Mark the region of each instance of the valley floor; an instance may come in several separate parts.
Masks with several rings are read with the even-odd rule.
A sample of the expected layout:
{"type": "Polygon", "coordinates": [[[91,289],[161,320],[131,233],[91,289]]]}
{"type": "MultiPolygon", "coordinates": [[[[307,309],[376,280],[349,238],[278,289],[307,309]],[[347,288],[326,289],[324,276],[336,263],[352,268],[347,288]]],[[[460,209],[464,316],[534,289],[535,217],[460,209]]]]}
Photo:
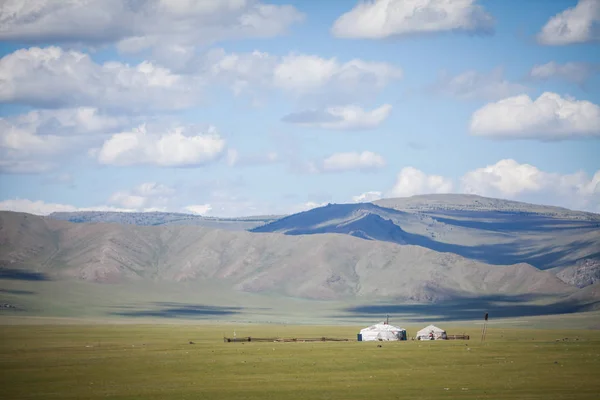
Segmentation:
{"type": "Polygon", "coordinates": [[[1,329],[0,354],[0,383],[5,399],[94,399],[98,398],[143,399],[358,399],[379,398],[442,399],[596,399],[600,389],[597,373],[600,367],[600,338],[598,331],[500,328],[490,325],[486,341],[481,343],[479,336],[480,328],[473,325],[446,327],[449,333],[465,332],[471,335],[470,341],[402,342],[264,343],[223,343],[223,335],[231,336],[235,328],[237,336],[340,337],[355,339],[359,326],[315,326],[235,324],[134,325],[101,323],[94,325],[3,325],[1,329]]]}

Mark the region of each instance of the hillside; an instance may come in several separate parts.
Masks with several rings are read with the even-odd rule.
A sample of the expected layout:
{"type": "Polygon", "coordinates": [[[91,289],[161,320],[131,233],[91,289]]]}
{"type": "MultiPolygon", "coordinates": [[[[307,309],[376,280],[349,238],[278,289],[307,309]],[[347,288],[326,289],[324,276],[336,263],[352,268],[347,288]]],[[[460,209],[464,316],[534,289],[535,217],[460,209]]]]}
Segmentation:
{"type": "Polygon", "coordinates": [[[89,222],[102,223],[114,223],[147,226],[176,225],[187,225],[202,226],[237,231],[250,229],[273,221],[281,217],[279,216],[258,216],[238,218],[220,218],[180,213],[156,212],[115,212],[93,211],[81,211],[79,212],[54,212],[48,216],[53,219],[62,220],[79,223],[89,222]]]}
{"type": "Polygon", "coordinates": [[[288,235],[334,233],[342,233],[396,243],[422,246],[435,251],[454,253],[490,264],[503,265],[524,262],[543,270],[563,266],[568,266],[587,260],[600,260],[600,215],[575,211],[566,209],[464,195],[429,195],[398,199],[385,199],[374,203],[354,204],[333,204],[289,216],[252,229],[251,232],[278,232],[288,235]]]}
{"type": "Polygon", "coordinates": [[[430,194],[426,195],[418,195],[402,198],[389,198],[378,200],[373,203],[382,207],[411,212],[427,212],[431,213],[436,212],[459,211],[487,211],[502,212],[514,214],[522,213],[525,214],[532,214],[560,219],[569,219],[573,220],[580,219],[600,222],[600,215],[588,212],[572,210],[560,207],[535,204],[502,199],[491,198],[476,195],[458,194],[430,194]]]}
{"type": "Polygon", "coordinates": [[[600,282],[600,258],[595,259],[586,259],[578,261],[575,265],[561,267],[551,270],[560,279],[566,283],[582,288],[591,285],[595,284],[600,282]]]}
{"type": "Polygon", "coordinates": [[[0,212],[0,260],[3,275],[33,274],[41,279],[74,279],[107,284],[142,281],[163,282],[200,282],[217,279],[240,291],[316,299],[342,299],[371,298],[420,301],[437,301],[459,297],[524,294],[533,295],[561,295],[573,293],[575,289],[550,274],[523,263],[509,266],[493,266],[453,254],[441,253],[417,246],[396,244],[375,240],[365,240],[343,234],[301,235],[286,235],[267,233],[234,232],[195,226],[159,226],[147,227],[134,225],[73,223],[19,213],[0,212]]]}

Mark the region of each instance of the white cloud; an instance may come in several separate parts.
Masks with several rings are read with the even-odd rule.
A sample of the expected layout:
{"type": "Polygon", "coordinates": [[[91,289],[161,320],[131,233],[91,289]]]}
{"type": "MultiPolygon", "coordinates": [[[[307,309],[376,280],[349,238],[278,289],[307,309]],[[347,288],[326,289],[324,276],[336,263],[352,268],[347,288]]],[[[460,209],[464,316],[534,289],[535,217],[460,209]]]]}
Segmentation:
{"type": "Polygon", "coordinates": [[[537,35],[537,39],[540,44],[557,46],[596,41],[600,40],[600,32],[599,28],[600,18],[600,2],[597,0],[580,0],[575,7],[569,8],[551,18],[537,35]]]}
{"type": "Polygon", "coordinates": [[[225,140],[221,138],[216,129],[211,126],[206,133],[199,133],[184,127],[177,127],[164,133],[157,133],[149,132],[146,125],[142,125],[130,131],[116,134],[106,141],[96,153],[96,157],[100,163],[120,166],[137,165],[154,165],[164,167],[195,166],[209,163],[216,160],[225,150],[225,140]]]}
{"type": "Polygon", "coordinates": [[[461,178],[463,192],[486,196],[525,200],[529,200],[546,204],[560,205],[572,208],[600,212],[600,169],[591,178],[581,171],[571,174],[562,174],[545,172],[530,164],[521,164],[512,159],[504,159],[494,164],[468,172],[461,178]]]}
{"type": "Polygon", "coordinates": [[[55,203],[47,203],[41,200],[35,201],[24,199],[20,199],[12,199],[0,201],[0,210],[21,212],[39,215],[47,215],[56,212],[94,211],[112,211],[129,212],[135,210],[129,209],[125,209],[102,205],[94,207],[77,207],[70,205],[55,203]]]}
{"type": "Polygon", "coordinates": [[[210,50],[202,59],[191,62],[192,65],[199,64],[195,68],[202,70],[210,80],[224,83],[237,95],[244,93],[251,93],[258,88],[263,89],[268,88],[277,89],[296,97],[305,98],[310,96],[312,100],[330,103],[336,101],[364,100],[364,97],[377,92],[386,87],[389,83],[402,78],[402,70],[390,64],[381,62],[372,62],[356,59],[341,63],[335,58],[322,58],[318,56],[293,53],[280,57],[257,51],[249,53],[227,53],[221,49],[210,50]]]}
{"type": "Polygon", "coordinates": [[[146,61],[134,66],[118,62],[95,63],[89,55],[76,51],[67,51],[57,47],[21,49],[0,58],[0,103],[16,103],[45,108],[87,107],[138,112],[179,110],[198,105],[215,84],[225,85],[237,95],[248,94],[255,96],[263,95],[265,89],[280,90],[294,98],[309,98],[314,101],[328,104],[362,100],[377,93],[390,83],[403,77],[401,69],[387,63],[365,61],[358,59],[342,62],[334,58],[327,59],[312,55],[292,54],[281,57],[255,51],[250,53],[227,53],[220,49],[211,50],[200,56],[193,55],[191,59],[178,66],[184,70],[182,74],[146,61]]]}
{"type": "Polygon", "coordinates": [[[19,128],[34,132],[39,135],[55,135],[59,136],[76,135],[84,135],[96,133],[105,133],[128,126],[135,117],[111,115],[96,108],[90,107],[71,108],[50,110],[33,110],[28,113],[5,119],[19,128]]]}
{"type": "Polygon", "coordinates": [[[183,208],[184,212],[187,212],[198,215],[204,215],[210,212],[212,208],[213,207],[209,204],[201,204],[197,205],[190,205],[183,208]]]}
{"type": "Polygon", "coordinates": [[[438,175],[428,175],[421,171],[413,167],[405,167],[398,173],[395,184],[386,197],[408,197],[419,194],[443,193],[447,193],[451,192],[453,188],[453,184],[451,180],[438,175]]]}
{"type": "MultiPolygon", "coordinates": [[[[435,175],[428,175],[413,167],[403,168],[398,175],[394,186],[385,197],[407,197],[419,194],[446,193],[460,193],[473,194],[489,197],[502,198],[541,204],[560,206],[578,210],[583,210],[600,213],[600,169],[591,177],[581,170],[574,173],[562,174],[544,171],[530,164],[522,164],[512,159],[503,159],[494,164],[472,170],[464,174],[456,185],[451,178],[435,175]]],[[[358,201],[359,195],[353,200],[358,201]]]]}
{"type": "Polygon", "coordinates": [[[387,119],[393,107],[389,104],[385,104],[370,111],[366,111],[358,106],[350,105],[345,106],[329,107],[324,110],[312,110],[289,114],[282,119],[285,122],[291,123],[306,127],[339,130],[350,130],[371,129],[376,127],[387,119]]]}
{"type": "Polygon", "coordinates": [[[108,200],[108,203],[125,209],[130,209],[140,211],[159,210],[164,211],[169,202],[175,193],[174,189],[165,185],[159,184],[152,182],[148,182],[139,185],[131,190],[119,191],[112,194],[108,200]]]}
{"type": "Polygon", "coordinates": [[[486,195],[491,194],[512,197],[520,193],[528,191],[539,191],[545,184],[545,174],[532,165],[526,164],[519,164],[515,161],[510,159],[500,161],[493,165],[471,171],[464,175],[462,179],[463,190],[467,193],[474,193],[486,195]]]}
{"type": "Polygon", "coordinates": [[[21,49],[0,58],[0,103],[18,103],[49,108],[72,107],[98,107],[114,109],[125,109],[133,111],[165,109],[181,109],[192,105],[198,100],[201,84],[196,77],[177,75],[166,69],[145,61],[135,66],[131,66],[117,62],[107,62],[101,65],[94,62],[89,55],[75,51],[66,51],[57,47],[35,48],[21,49]]]}
{"type": "Polygon", "coordinates": [[[4,0],[0,7],[0,40],[23,42],[70,42],[92,44],[118,42],[121,50],[136,51],[153,46],[167,46],[175,42],[180,46],[212,43],[221,40],[241,38],[263,38],[276,36],[285,33],[290,26],[303,20],[304,15],[292,6],[265,4],[256,0],[183,1],[163,0],[132,1],[106,0],[73,0],[65,1],[43,0],[4,0]]]}
{"type": "Polygon", "coordinates": [[[459,75],[451,76],[444,71],[438,81],[433,87],[437,91],[460,99],[467,100],[481,99],[488,100],[495,100],[527,91],[529,89],[521,84],[513,83],[504,78],[503,68],[496,68],[488,73],[481,73],[474,70],[467,71],[459,75]]]}
{"type": "Polygon", "coordinates": [[[274,68],[274,80],[275,86],[290,92],[301,94],[318,90],[334,90],[350,94],[355,90],[382,89],[390,82],[402,78],[402,70],[384,62],[369,62],[357,59],[342,63],[338,62],[335,58],[325,59],[314,55],[291,54],[282,58],[280,62],[274,68]]]}
{"type": "Polygon", "coordinates": [[[370,191],[361,194],[357,196],[353,196],[352,199],[353,202],[356,203],[372,202],[378,200],[382,198],[382,192],[376,191],[370,191]]]}
{"type": "Polygon", "coordinates": [[[0,119],[0,171],[12,173],[37,173],[46,171],[55,167],[59,160],[62,161],[74,153],[76,149],[101,143],[104,134],[113,130],[125,127],[137,119],[136,117],[112,116],[93,108],[80,107],[79,108],[48,110],[35,110],[24,114],[12,116],[0,119]]]}
{"type": "Polygon", "coordinates": [[[353,170],[369,170],[381,168],[386,165],[385,160],[381,155],[370,151],[364,151],[360,153],[356,152],[338,153],[333,154],[322,161],[322,166],[320,170],[324,172],[337,172],[353,170]]]}
{"type": "Polygon", "coordinates": [[[289,214],[302,212],[311,210],[312,209],[323,207],[329,204],[325,202],[321,203],[311,201],[300,204],[292,205],[289,209],[289,214]]]}
{"type": "Polygon", "coordinates": [[[475,112],[471,117],[470,130],[473,135],[497,138],[524,138],[548,140],[557,140],[581,137],[591,137],[600,136],[600,107],[588,101],[579,101],[568,97],[564,98],[555,93],[545,92],[535,100],[526,95],[512,97],[493,103],[489,103],[475,112]]]}
{"type": "Polygon", "coordinates": [[[342,38],[356,38],[379,39],[390,37],[432,33],[447,31],[460,31],[472,33],[489,33],[493,31],[494,22],[492,17],[474,0],[376,0],[372,1],[361,1],[351,10],[340,16],[334,23],[331,30],[333,35],[342,38]]]}
{"type": "Polygon", "coordinates": [[[540,65],[535,65],[531,70],[529,74],[530,77],[537,80],[546,80],[554,78],[563,79],[570,82],[578,84],[582,84],[594,74],[600,71],[599,66],[588,63],[580,62],[570,62],[563,64],[559,64],[553,61],[540,65]]]}

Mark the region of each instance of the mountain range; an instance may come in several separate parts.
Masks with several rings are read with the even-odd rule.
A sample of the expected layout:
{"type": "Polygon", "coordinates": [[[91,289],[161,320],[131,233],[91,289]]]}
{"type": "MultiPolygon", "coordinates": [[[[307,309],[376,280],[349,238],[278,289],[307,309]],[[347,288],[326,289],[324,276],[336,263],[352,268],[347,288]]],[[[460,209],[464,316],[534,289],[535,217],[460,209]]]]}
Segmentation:
{"type": "Polygon", "coordinates": [[[167,213],[108,213],[102,212],[56,213],[46,217],[14,212],[0,212],[0,280],[23,276],[43,280],[87,281],[102,284],[115,284],[144,282],[187,283],[219,281],[237,291],[318,300],[370,299],[398,302],[440,302],[485,296],[532,296],[579,303],[594,307],[600,304],[597,287],[600,276],[600,215],[552,207],[463,195],[431,195],[353,204],[331,204],[293,215],[222,219],[167,213]]]}

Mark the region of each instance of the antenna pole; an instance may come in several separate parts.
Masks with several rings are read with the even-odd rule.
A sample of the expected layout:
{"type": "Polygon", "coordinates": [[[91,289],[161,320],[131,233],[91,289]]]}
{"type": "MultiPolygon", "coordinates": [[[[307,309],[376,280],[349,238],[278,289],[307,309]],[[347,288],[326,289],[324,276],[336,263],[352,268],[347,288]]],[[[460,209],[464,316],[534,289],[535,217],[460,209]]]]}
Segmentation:
{"type": "Polygon", "coordinates": [[[486,334],[487,330],[488,313],[485,313],[483,326],[482,328],[482,332],[481,341],[482,343],[485,339],[486,334]]]}
{"type": "Polygon", "coordinates": [[[386,325],[389,325],[389,314],[386,314],[386,325]]]}

